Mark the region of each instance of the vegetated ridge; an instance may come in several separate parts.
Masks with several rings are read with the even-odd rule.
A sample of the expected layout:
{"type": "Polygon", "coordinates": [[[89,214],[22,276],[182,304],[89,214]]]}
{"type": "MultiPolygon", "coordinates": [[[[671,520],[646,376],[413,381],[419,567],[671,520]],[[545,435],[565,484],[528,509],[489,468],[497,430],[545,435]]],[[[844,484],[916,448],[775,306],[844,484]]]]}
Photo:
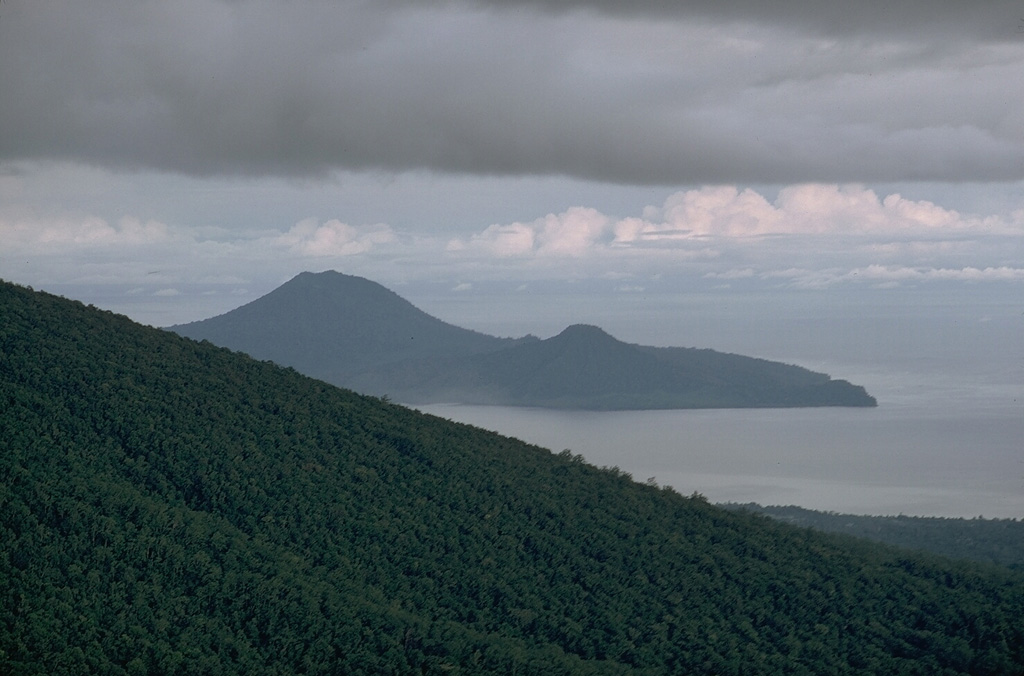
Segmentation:
{"type": "Polygon", "coordinates": [[[426,314],[376,282],[331,271],[317,274],[304,272],[262,298],[217,317],[169,328],[174,332],[267,359],[337,385],[407,403],[460,403],[580,409],[642,409],[827,406],[874,406],[877,402],[862,387],[796,366],[705,349],[647,347],[619,341],[596,326],[574,325],[546,341],[530,336],[518,339],[497,338],[451,325],[426,314]]]}
{"type": "Polygon", "coordinates": [[[905,515],[887,516],[857,515],[811,510],[795,506],[764,506],[754,503],[727,503],[719,506],[731,509],[740,509],[763,514],[792,525],[865,538],[907,548],[928,551],[950,557],[1000,564],[1024,569],[1024,521],[1016,519],[954,518],[910,516],[905,515]]]}
{"type": "Polygon", "coordinates": [[[56,297],[0,282],[0,668],[3,675],[122,674],[884,674],[1020,674],[1024,668],[1024,576],[1007,568],[953,561],[788,526],[761,516],[729,511],[651,484],[639,484],[617,468],[595,468],[567,451],[560,454],[330,386],[286,369],[56,297]]]}

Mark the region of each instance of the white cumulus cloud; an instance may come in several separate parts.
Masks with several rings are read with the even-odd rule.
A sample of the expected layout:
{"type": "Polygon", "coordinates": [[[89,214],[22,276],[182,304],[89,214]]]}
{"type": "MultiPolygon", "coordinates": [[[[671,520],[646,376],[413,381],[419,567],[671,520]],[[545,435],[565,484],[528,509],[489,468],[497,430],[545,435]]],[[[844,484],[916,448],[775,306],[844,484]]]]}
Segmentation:
{"type": "Polygon", "coordinates": [[[333,218],[321,224],[315,219],[306,219],[296,224],[285,233],[275,238],[275,243],[303,256],[326,257],[349,256],[366,252],[377,245],[395,242],[396,236],[389,226],[381,224],[360,227],[352,226],[333,218]]]}
{"type": "Polygon", "coordinates": [[[611,239],[613,232],[613,220],[595,209],[584,207],[573,207],[559,214],[551,214],[528,223],[494,224],[468,239],[453,239],[448,246],[450,252],[470,251],[483,252],[502,257],[538,256],[543,257],[582,257],[597,246],[604,245],[611,239]]]}
{"type": "Polygon", "coordinates": [[[642,278],[665,270],[725,282],[771,280],[802,288],[822,288],[841,283],[894,285],[943,280],[970,281],[1020,281],[1014,257],[1024,243],[1024,218],[1016,213],[1004,217],[967,215],[926,200],[911,200],[895,192],[883,196],[861,185],[801,184],[783,187],[772,200],[754,189],[731,186],[708,186],[669,194],[661,206],[647,206],[639,214],[616,218],[589,207],[575,207],[528,222],[495,224],[470,237],[451,240],[447,250],[457,260],[470,255],[474,261],[512,259],[531,262],[531,270],[599,277],[617,274],[642,278]]]}
{"type": "Polygon", "coordinates": [[[5,252],[32,251],[53,251],[59,249],[71,249],[75,250],[146,245],[168,241],[172,237],[166,224],[154,221],[145,221],[132,217],[125,217],[113,223],[105,219],[93,216],[72,217],[64,216],[52,218],[34,218],[0,219],[0,238],[5,252]]]}
{"type": "Polygon", "coordinates": [[[891,240],[937,235],[954,236],[982,231],[989,234],[1024,234],[1024,225],[1019,217],[1010,223],[996,218],[969,217],[926,201],[909,200],[896,193],[881,198],[872,190],[856,185],[801,184],[782,188],[774,202],[750,188],[741,190],[734,186],[710,186],[670,194],[661,207],[646,207],[641,215],[615,219],[592,208],[576,207],[526,223],[496,224],[467,239],[451,240],[450,251],[477,250],[499,256],[557,256],[580,257],[599,249],[642,245],[648,248],[709,239],[738,240],[779,235],[796,235],[810,238],[852,235],[876,235],[892,246],[891,240]]]}
{"type": "Polygon", "coordinates": [[[785,234],[818,235],[838,235],[871,233],[898,236],[909,233],[955,232],[998,227],[1006,224],[967,217],[929,202],[909,200],[895,193],[881,198],[872,190],[857,185],[801,184],[783,188],[773,203],[751,189],[741,191],[732,186],[716,186],[676,193],[669,197],[661,209],[649,209],[643,221],[624,222],[620,236],[621,241],[652,240],[665,233],[678,237],[711,236],[728,237],[750,237],[785,234]]]}

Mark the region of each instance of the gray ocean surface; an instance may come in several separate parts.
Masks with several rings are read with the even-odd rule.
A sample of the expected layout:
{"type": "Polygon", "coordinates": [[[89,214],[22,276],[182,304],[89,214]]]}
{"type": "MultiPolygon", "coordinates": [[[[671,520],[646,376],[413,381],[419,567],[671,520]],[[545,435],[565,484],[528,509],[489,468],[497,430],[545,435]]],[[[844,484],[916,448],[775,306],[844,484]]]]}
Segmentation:
{"type": "MultiPolygon", "coordinates": [[[[650,344],[708,347],[797,364],[865,386],[880,404],[874,409],[839,408],[589,412],[457,405],[417,406],[425,412],[488,429],[557,451],[569,448],[597,466],[617,466],[641,482],[651,478],[686,495],[697,491],[713,502],[754,502],[857,514],[1006,518],[1024,518],[1024,303],[1015,289],[978,288],[959,290],[878,290],[870,298],[823,296],[816,305],[809,296],[734,297],[681,299],[632,314],[579,301],[552,304],[558,308],[572,307],[622,340],[650,344]]],[[[461,324],[502,335],[517,335],[514,325],[486,324],[475,308],[459,315],[456,305],[438,309],[461,324]]],[[[538,334],[554,333],[565,315],[541,316],[530,306],[538,334]]],[[[503,300],[494,304],[494,315],[529,315],[503,300]]]]}
{"type": "Polygon", "coordinates": [[[636,481],[653,480],[688,495],[697,491],[713,502],[755,502],[765,505],[796,505],[812,509],[858,514],[1006,518],[1024,518],[1024,386],[1014,377],[976,370],[966,373],[888,369],[845,374],[850,380],[866,386],[879,400],[878,408],[741,409],[595,412],[447,404],[416,406],[424,412],[498,432],[556,451],[568,448],[598,466],[616,466],[632,474],[636,481]]]}
{"type": "MultiPolygon", "coordinates": [[[[582,284],[570,293],[536,284],[523,292],[482,288],[469,295],[451,292],[446,286],[401,288],[417,307],[456,325],[499,336],[554,335],[575,321],[599,325],[620,340],[648,345],[705,347],[796,364],[862,385],[880,402],[876,409],[796,409],[588,412],[450,405],[416,406],[429,413],[489,429],[558,451],[568,448],[598,466],[619,466],[641,482],[651,478],[684,494],[699,492],[716,502],[754,502],[862,514],[1024,518],[1024,299],[1019,284],[934,284],[901,288],[856,288],[815,291],[698,288],[681,292],[616,293],[605,287],[588,294],[582,284]]],[[[91,297],[86,300],[106,306],[138,297],[122,294],[116,298],[91,297]]],[[[165,325],[210,315],[174,318],[165,325]]]]}

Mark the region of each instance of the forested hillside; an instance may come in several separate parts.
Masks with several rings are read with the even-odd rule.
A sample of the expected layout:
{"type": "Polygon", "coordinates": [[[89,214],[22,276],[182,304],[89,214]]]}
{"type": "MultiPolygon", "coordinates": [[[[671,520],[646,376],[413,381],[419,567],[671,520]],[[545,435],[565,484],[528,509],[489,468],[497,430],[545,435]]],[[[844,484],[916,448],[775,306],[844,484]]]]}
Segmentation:
{"type": "Polygon", "coordinates": [[[754,503],[744,504],[731,503],[721,506],[733,509],[740,509],[763,514],[789,524],[870,539],[906,548],[924,550],[955,558],[960,558],[1024,568],[1024,521],[1016,519],[946,518],[899,515],[895,516],[869,516],[817,511],[794,506],[763,506],[754,503]]]}
{"type": "Polygon", "coordinates": [[[345,391],[265,362],[133,323],[126,318],[0,282],[0,674],[118,674],[1019,674],[1024,671],[1024,577],[1016,571],[904,553],[791,527],[760,516],[731,512],[583,461],[345,391]]]}

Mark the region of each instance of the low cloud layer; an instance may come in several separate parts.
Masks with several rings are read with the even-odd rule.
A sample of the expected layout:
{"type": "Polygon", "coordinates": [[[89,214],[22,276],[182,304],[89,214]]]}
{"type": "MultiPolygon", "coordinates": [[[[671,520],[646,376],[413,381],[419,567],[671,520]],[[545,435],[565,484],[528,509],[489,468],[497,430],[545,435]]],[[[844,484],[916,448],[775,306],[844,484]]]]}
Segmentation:
{"type": "Polygon", "coordinates": [[[325,176],[344,170],[427,171],[483,175],[553,175],[623,184],[792,183],[810,181],[1002,181],[1024,179],[1024,37],[1020,7],[1014,3],[873,3],[839,7],[828,3],[668,2],[611,3],[600,0],[522,0],[515,2],[380,3],[195,0],[174,4],[109,0],[92,2],[7,0],[0,15],[0,162],[58,160],[130,170],[170,171],[196,176],[325,176]]]}
{"type": "Polygon", "coordinates": [[[611,282],[619,292],[643,293],[651,288],[817,289],[914,287],[936,283],[1024,285],[1024,209],[1007,216],[966,215],[927,201],[906,199],[898,194],[880,195],[860,185],[801,184],[786,187],[773,196],[734,186],[712,186],[676,192],[634,216],[614,217],[592,207],[578,206],[527,221],[494,224],[465,235],[413,233],[384,224],[350,224],[337,219],[305,218],[282,230],[254,230],[244,233],[173,225],[127,217],[111,223],[97,216],[23,217],[0,213],[0,267],[21,271],[14,281],[38,285],[105,286],[130,296],[154,295],[180,308],[175,320],[201,318],[197,293],[220,297],[220,312],[240,304],[237,296],[270,289],[302,270],[338,269],[393,285],[449,280],[449,289],[472,290],[476,284],[499,281],[513,288],[536,282],[611,282]]]}
{"type": "Polygon", "coordinates": [[[360,228],[332,219],[322,224],[317,223],[315,219],[307,219],[295,225],[286,233],[275,239],[274,244],[285,247],[290,252],[309,258],[341,257],[365,253],[375,246],[388,244],[395,241],[395,236],[390,227],[382,224],[368,227],[360,228]]]}
{"type": "Polygon", "coordinates": [[[770,247],[774,237],[798,238],[801,243],[824,248],[831,242],[857,243],[859,249],[873,251],[877,256],[908,254],[916,247],[918,254],[962,239],[1004,235],[1012,237],[1024,237],[1024,209],[1014,213],[1010,220],[994,217],[965,216],[927,201],[908,200],[895,193],[881,198],[872,190],[856,185],[801,184],[784,188],[773,202],[752,189],[740,189],[734,186],[712,186],[671,194],[661,207],[646,207],[642,216],[613,219],[593,209],[579,207],[524,223],[493,225],[467,239],[453,239],[447,249],[452,252],[480,251],[499,257],[581,257],[602,248],[610,251],[640,248],[647,250],[685,246],[700,248],[727,242],[732,246],[770,247]]]}
{"type": "Polygon", "coordinates": [[[150,320],[169,324],[229,309],[305,270],[339,269],[390,284],[436,285],[470,298],[493,283],[524,290],[538,284],[593,284],[639,297],[662,289],[813,289],[1020,286],[1024,245],[1024,13],[1016,2],[805,3],[798,2],[611,0],[382,0],[185,0],[175,3],[123,0],[3,0],[0,11],[0,276],[12,281],[137,303],[150,298],[176,316],[150,320]]]}
{"type": "Polygon", "coordinates": [[[496,8],[514,6],[538,8],[553,13],[586,11],[624,17],[664,19],[668,18],[734,22],[754,22],[779,26],[799,26],[808,31],[828,35],[886,34],[903,36],[945,34],[1005,41],[1007,24],[1005,17],[1014,17],[1020,6],[1011,0],[995,0],[985,5],[984,11],[977,11],[979,6],[960,0],[937,2],[930,0],[904,0],[898,3],[870,0],[851,5],[828,3],[809,4],[803,0],[785,0],[768,4],[747,0],[699,0],[682,3],[671,0],[640,0],[624,3],[613,0],[469,0],[476,6],[496,8]]]}

